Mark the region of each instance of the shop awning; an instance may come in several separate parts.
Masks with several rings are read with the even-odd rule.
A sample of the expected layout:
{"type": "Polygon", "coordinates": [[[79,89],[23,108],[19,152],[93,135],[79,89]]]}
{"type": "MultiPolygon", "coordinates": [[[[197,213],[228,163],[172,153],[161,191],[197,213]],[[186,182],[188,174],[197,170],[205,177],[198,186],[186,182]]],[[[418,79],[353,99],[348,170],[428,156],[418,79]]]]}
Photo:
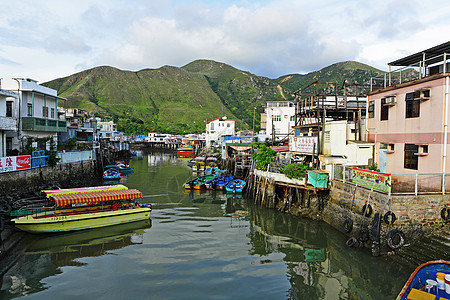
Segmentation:
{"type": "Polygon", "coordinates": [[[121,190],[126,190],[129,188],[123,185],[107,185],[105,186],[84,187],[78,188],[63,189],[51,190],[42,190],[41,193],[45,194],[47,198],[54,195],[64,195],[68,194],[87,193],[106,191],[121,190]]]}
{"type": "Polygon", "coordinates": [[[50,196],[51,200],[55,201],[56,206],[61,206],[73,204],[84,203],[99,203],[105,201],[124,200],[129,199],[142,198],[142,193],[134,188],[129,190],[118,190],[104,191],[98,192],[70,194],[60,195],[54,195],[50,196]]]}

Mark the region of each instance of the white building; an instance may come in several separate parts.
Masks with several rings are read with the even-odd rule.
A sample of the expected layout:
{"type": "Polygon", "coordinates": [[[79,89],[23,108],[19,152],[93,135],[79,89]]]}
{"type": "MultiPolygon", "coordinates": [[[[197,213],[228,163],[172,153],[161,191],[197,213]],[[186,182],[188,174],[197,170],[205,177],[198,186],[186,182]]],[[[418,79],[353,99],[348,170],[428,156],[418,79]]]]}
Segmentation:
{"type": "Polygon", "coordinates": [[[16,132],[6,132],[5,142],[7,150],[20,149],[21,144],[29,137],[36,138],[52,137],[57,144],[57,133],[67,131],[65,116],[62,114],[58,114],[58,104],[65,107],[66,99],[58,96],[57,91],[40,85],[34,80],[26,78],[2,78],[0,81],[0,89],[14,93],[17,96],[7,95],[4,103],[6,115],[11,116],[6,118],[15,118],[17,123],[16,132]]]}
{"type": "Polygon", "coordinates": [[[228,119],[225,117],[221,118],[217,118],[206,122],[206,147],[208,148],[218,143],[219,140],[226,136],[231,136],[235,135],[235,123],[236,119],[228,119]]]}
{"type": "Polygon", "coordinates": [[[0,157],[3,157],[7,155],[6,153],[7,149],[12,151],[12,144],[10,140],[8,140],[8,147],[7,144],[7,135],[12,135],[18,131],[18,117],[16,112],[13,108],[18,105],[18,94],[16,93],[4,90],[0,90],[0,157]]]}
{"type": "Polygon", "coordinates": [[[115,140],[115,138],[117,134],[116,124],[112,121],[101,121],[99,118],[97,121],[97,127],[99,134],[99,138],[102,139],[107,139],[111,141],[115,140]]]}
{"type": "Polygon", "coordinates": [[[273,137],[281,139],[292,133],[292,126],[295,126],[295,104],[290,101],[268,101],[267,106],[265,110],[265,116],[262,116],[261,120],[265,120],[265,124],[261,124],[263,130],[265,125],[266,134],[273,137]]]}

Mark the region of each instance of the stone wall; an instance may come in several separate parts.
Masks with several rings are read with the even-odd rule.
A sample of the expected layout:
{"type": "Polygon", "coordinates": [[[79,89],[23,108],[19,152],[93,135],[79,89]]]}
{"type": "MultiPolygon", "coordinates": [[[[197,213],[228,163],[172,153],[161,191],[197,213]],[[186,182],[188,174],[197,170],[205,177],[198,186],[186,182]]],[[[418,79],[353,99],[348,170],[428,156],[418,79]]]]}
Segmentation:
{"type": "Polygon", "coordinates": [[[84,186],[87,184],[96,184],[100,182],[100,180],[94,171],[94,161],[82,161],[74,163],[60,164],[54,167],[45,167],[7,173],[0,174],[0,197],[22,197],[26,195],[32,195],[37,193],[41,190],[53,187],[59,187],[63,188],[84,186]]]}

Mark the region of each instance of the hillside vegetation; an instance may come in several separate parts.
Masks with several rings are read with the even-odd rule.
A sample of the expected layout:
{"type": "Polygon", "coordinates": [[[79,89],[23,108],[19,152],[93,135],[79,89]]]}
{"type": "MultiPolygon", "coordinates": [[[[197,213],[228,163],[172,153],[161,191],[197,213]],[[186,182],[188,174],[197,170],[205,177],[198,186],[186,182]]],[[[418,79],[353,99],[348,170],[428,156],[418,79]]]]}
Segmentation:
{"type": "Polygon", "coordinates": [[[266,101],[283,100],[292,100],[296,90],[307,85],[316,80],[322,81],[367,83],[371,77],[383,72],[358,62],[346,62],[334,64],[321,70],[304,75],[295,74],[283,76],[277,79],[270,79],[239,70],[226,64],[208,60],[197,60],[180,68],[167,66],[156,69],[144,69],[136,72],[126,71],[106,66],[98,67],[80,72],[67,77],[54,80],[43,84],[58,91],[58,95],[68,99],[67,107],[83,109],[103,118],[112,118],[118,125],[118,130],[130,134],[145,134],[151,131],[168,132],[178,134],[200,132],[204,131],[204,122],[222,116],[237,119],[237,129],[251,129],[256,106],[255,123],[259,128],[260,113],[264,111],[266,101]]]}

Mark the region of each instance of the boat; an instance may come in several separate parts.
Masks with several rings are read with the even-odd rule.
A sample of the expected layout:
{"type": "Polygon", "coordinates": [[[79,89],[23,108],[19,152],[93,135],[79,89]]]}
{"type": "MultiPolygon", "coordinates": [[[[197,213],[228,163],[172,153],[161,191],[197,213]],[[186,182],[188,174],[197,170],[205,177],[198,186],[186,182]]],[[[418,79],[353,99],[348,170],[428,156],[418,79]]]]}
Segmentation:
{"type": "Polygon", "coordinates": [[[210,167],[205,169],[205,175],[209,175],[213,174],[214,175],[219,176],[225,172],[225,170],[220,170],[219,168],[215,167],[210,167]]]}
{"type": "Polygon", "coordinates": [[[431,261],[423,264],[416,268],[407,281],[396,299],[400,300],[431,299],[450,299],[450,294],[446,293],[445,289],[439,289],[436,284],[445,284],[443,283],[438,283],[436,278],[438,273],[450,274],[450,262],[442,260],[435,261],[431,261]]]}
{"type": "Polygon", "coordinates": [[[177,149],[177,157],[194,157],[195,155],[195,150],[193,146],[191,145],[183,145],[177,149]]]}
{"type": "Polygon", "coordinates": [[[107,168],[103,173],[103,179],[106,180],[119,180],[120,178],[120,172],[118,168],[107,168]]]}
{"type": "Polygon", "coordinates": [[[66,189],[44,190],[41,191],[41,194],[45,195],[48,198],[53,195],[62,195],[69,194],[84,193],[88,193],[104,191],[121,190],[126,190],[129,188],[123,185],[119,184],[117,185],[96,186],[90,187],[70,188],[66,189]]]}
{"type": "Polygon", "coordinates": [[[54,210],[35,213],[12,219],[12,223],[19,229],[27,232],[36,233],[62,232],[96,228],[144,220],[149,218],[151,210],[151,205],[138,203],[135,199],[142,198],[141,192],[134,189],[128,189],[126,190],[119,190],[99,191],[87,193],[52,195],[48,199],[54,203],[54,210]]]}
{"type": "Polygon", "coordinates": [[[204,189],[205,187],[206,182],[216,177],[215,175],[203,175],[205,176],[200,176],[194,179],[187,182],[183,185],[185,189],[204,189]]]}
{"type": "Polygon", "coordinates": [[[131,167],[123,161],[116,161],[116,165],[118,168],[121,175],[126,175],[134,172],[134,168],[132,167],[131,167]]]}
{"type": "Polygon", "coordinates": [[[205,162],[199,161],[198,161],[192,166],[193,171],[196,172],[201,172],[205,170],[205,162]]]}
{"type": "Polygon", "coordinates": [[[234,178],[233,175],[224,175],[215,178],[207,182],[205,185],[207,189],[214,189],[223,190],[228,183],[234,178]]]}
{"type": "Polygon", "coordinates": [[[226,186],[226,191],[229,192],[236,193],[240,193],[245,189],[246,183],[244,180],[238,179],[233,179],[235,180],[231,180],[226,186]]]}

